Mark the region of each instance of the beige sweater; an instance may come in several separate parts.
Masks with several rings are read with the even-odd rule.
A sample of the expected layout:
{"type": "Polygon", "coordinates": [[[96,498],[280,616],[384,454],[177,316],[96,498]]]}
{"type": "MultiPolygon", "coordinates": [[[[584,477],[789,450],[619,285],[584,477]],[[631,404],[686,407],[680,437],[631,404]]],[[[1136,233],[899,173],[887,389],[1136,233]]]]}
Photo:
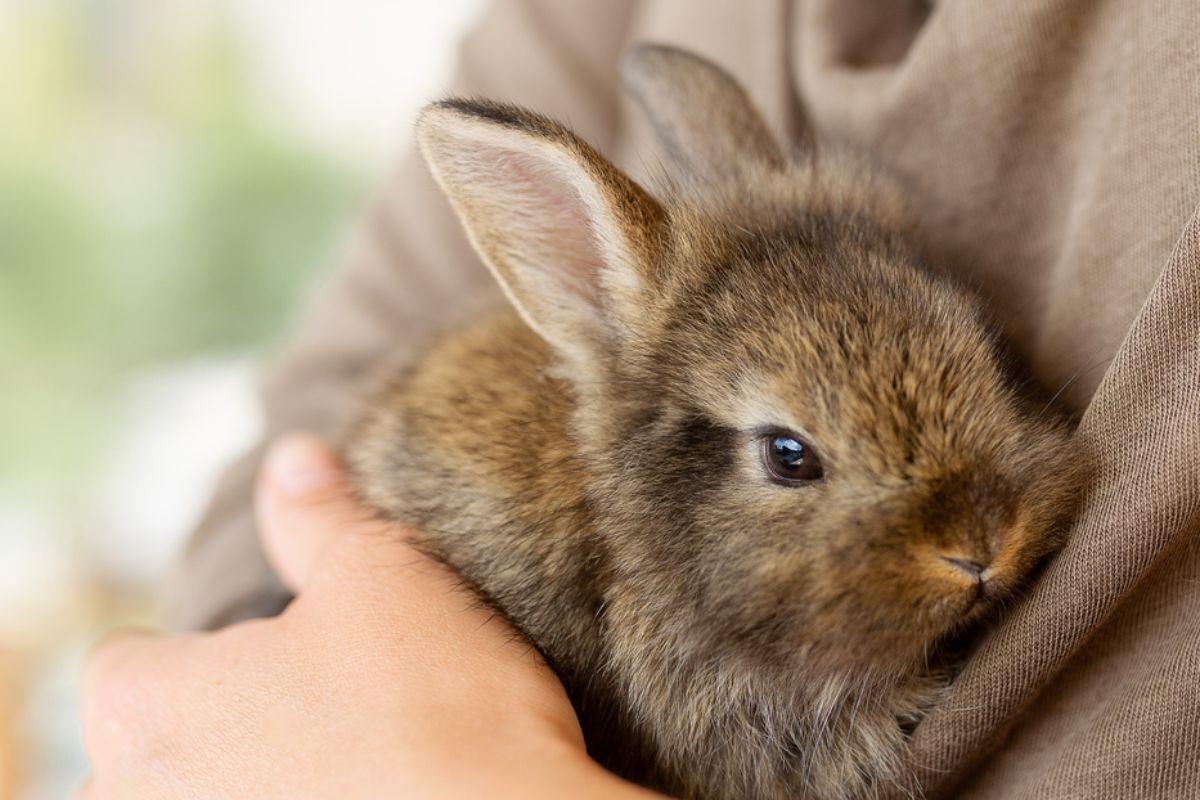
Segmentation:
{"type": "MultiPolygon", "coordinates": [[[[454,92],[517,102],[562,119],[636,176],[655,155],[618,93],[616,61],[631,41],[656,40],[695,49],[725,65],[748,86],[781,137],[797,140],[808,130],[865,146],[906,179],[913,190],[925,251],[980,288],[1043,382],[1084,415],[1080,431],[1098,451],[1102,464],[1070,542],[1029,596],[994,630],[960,676],[949,700],[914,733],[914,763],[930,796],[1018,798],[1200,798],[1200,7],[1195,0],[758,0],[578,0],[498,0],[462,46],[454,92]]],[[[497,292],[422,166],[410,154],[373,204],[351,254],[322,291],[264,388],[270,435],[295,427],[335,432],[363,375],[386,353],[417,343],[434,329],[497,292]]],[[[178,627],[214,626],[277,610],[285,598],[258,551],[249,502],[257,451],[228,473],[173,582],[167,617],[178,627]]]]}

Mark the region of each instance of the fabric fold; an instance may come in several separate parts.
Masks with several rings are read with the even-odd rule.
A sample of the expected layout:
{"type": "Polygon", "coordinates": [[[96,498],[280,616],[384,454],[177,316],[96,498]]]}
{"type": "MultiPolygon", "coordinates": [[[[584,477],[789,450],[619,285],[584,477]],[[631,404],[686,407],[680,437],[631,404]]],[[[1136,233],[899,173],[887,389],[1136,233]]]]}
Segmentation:
{"type": "MultiPolygon", "coordinates": [[[[963,777],[1004,739],[1019,736],[1022,713],[1037,705],[1045,729],[1043,697],[1075,690],[1069,678],[1059,678],[1082,647],[1107,623],[1120,604],[1139,591],[1158,560],[1180,551],[1180,558],[1197,560],[1191,544],[1200,529],[1200,316],[1200,210],[1196,211],[1110,366],[1084,416],[1077,434],[1088,443],[1097,465],[1092,487],[1068,542],[1031,593],[980,646],[952,688],[950,697],[916,729],[912,742],[913,765],[931,797],[957,791],[967,796],[963,777]]],[[[1114,672],[1106,683],[1113,692],[1136,680],[1136,676],[1114,672]]],[[[1140,797],[1154,796],[1155,786],[1146,785],[1140,797]]],[[[1146,658],[1166,655],[1144,646],[1146,658]]],[[[1069,719],[1062,722],[1067,729],[1082,721],[1069,719]]]]}

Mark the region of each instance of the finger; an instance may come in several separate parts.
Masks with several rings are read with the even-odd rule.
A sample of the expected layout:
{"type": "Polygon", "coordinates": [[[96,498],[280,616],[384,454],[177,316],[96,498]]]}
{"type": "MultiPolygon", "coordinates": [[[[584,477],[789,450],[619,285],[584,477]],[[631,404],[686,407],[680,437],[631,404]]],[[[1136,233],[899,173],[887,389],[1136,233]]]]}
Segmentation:
{"type": "Polygon", "coordinates": [[[269,451],[258,487],[257,504],[263,549],[276,572],[291,590],[298,593],[310,584],[316,572],[342,579],[361,581],[377,578],[384,584],[395,584],[397,571],[404,571],[406,580],[435,576],[444,583],[446,570],[409,545],[410,532],[402,526],[383,521],[353,495],[339,459],[321,439],[310,434],[296,433],[284,437],[269,451]]]}
{"type": "Polygon", "coordinates": [[[257,488],[256,505],[263,548],[270,563],[286,586],[297,593],[307,584],[319,555],[333,542],[367,526],[377,530],[381,525],[356,500],[349,488],[342,463],[325,442],[312,434],[292,433],[279,440],[268,452],[257,488]]]}

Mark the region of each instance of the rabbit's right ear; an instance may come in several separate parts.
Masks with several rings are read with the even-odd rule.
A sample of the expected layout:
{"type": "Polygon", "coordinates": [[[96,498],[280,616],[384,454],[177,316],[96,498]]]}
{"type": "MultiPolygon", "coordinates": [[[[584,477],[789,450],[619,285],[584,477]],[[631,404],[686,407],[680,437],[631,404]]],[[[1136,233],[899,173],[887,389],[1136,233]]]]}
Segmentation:
{"type": "Polygon", "coordinates": [[[698,180],[709,183],[719,183],[734,177],[752,177],[757,171],[783,169],[786,160],[761,114],[747,93],[731,75],[715,64],[693,53],[663,45],[641,45],[632,49],[623,59],[621,69],[624,82],[654,127],[672,162],[674,176],[685,182],[698,180]]]}
{"type": "Polygon", "coordinates": [[[587,360],[605,351],[627,329],[651,283],[664,213],[648,194],[568,130],[546,118],[503,104],[470,100],[448,100],[428,106],[417,121],[418,143],[435,177],[457,211],[475,247],[526,321],[561,354],[573,360],[587,360]]]}

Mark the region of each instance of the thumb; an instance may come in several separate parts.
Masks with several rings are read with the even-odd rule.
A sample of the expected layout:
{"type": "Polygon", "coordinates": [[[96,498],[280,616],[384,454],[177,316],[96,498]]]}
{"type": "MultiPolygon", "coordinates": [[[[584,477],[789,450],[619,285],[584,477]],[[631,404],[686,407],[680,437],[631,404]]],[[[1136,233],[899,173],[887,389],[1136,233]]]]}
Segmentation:
{"type": "Polygon", "coordinates": [[[256,512],[263,549],[271,565],[287,587],[297,593],[305,586],[319,557],[339,536],[366,525],[378,529],[378,523],[355,499],[347,483],[344,467],[332,450],[322,439],[307,433],[292,433],[284,436],[268,450],[256,489],[256,512]]]}

